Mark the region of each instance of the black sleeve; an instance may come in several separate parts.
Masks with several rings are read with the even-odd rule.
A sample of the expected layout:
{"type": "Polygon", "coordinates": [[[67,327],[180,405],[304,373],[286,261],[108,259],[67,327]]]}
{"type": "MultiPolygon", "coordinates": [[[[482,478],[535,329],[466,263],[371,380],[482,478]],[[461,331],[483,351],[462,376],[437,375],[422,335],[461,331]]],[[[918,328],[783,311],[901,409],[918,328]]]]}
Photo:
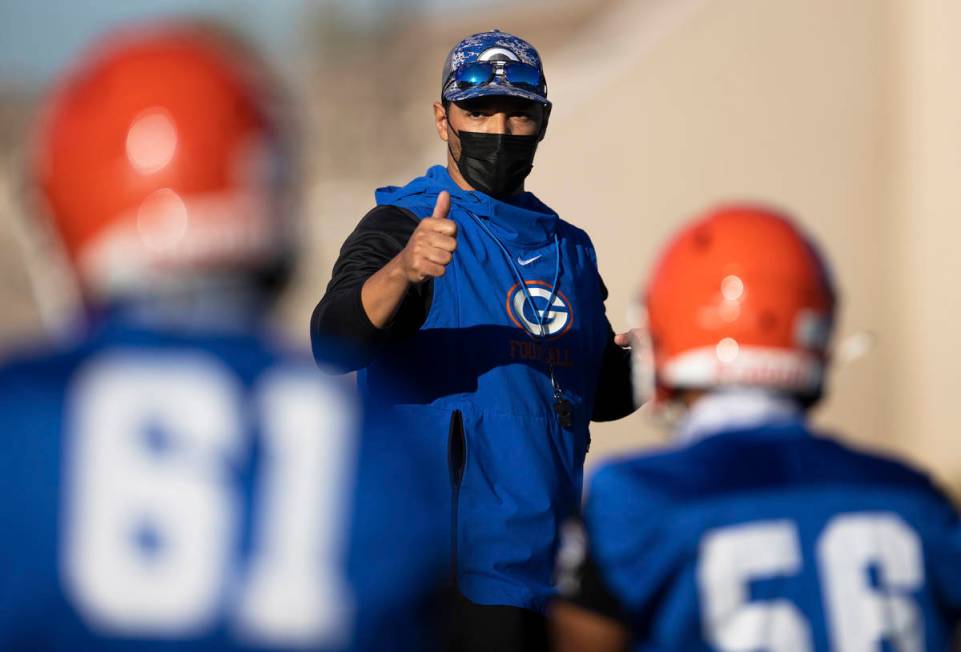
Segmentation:
{"type": "Polygon", "coordinates": [[[557,588],[560,599],[597,614],[625,624],[629,626],[629,617],[621,602],[609,587],[603,577],[599,566],[592,554],[584,532],[583,524],[579,519],[575,524],[567,523],[562,531],[562,545],[558,555],[557,588]]]}
{"type": "Polygon", "coordinates": [[[430,309],[433,285],[430,280],[411,288],[389,325],[380,330],[370,322],[361,302],[361,291],[365,281],[403,250],[419,222],[418,218],[407,210],[392,206],[379,206],[369,212],[344,242],[333,268],[332,277],[323,296],[313,312],[310,324],[311,339],[315,344],[326,339],[334,339],[352,344],[350,360],[342,361],[348,369],[357,369],[366,365],[377,345],[411,336],[422,325],[430,309]]]}
{"type": "MultiPolygon", "coordinates": [[[[615,333],[608,322],[607,344],[603,354],[592,417],[592,421],[611,421],[627,416],[635,410],[631,370],[631,351],[615,344],[614,339],[615,333]]],[[[602,300],[606,300],[608,295],[606,287],[601,279],[602,300]]]]}
{"type": "Polygon", "coordinates": [[[584,609],[630,626],[629,618],[621,604],[608,587],[601,574],[599,567],[589,554],[578,570],[576,590],[561,595],[562,599],[584,609]]]}

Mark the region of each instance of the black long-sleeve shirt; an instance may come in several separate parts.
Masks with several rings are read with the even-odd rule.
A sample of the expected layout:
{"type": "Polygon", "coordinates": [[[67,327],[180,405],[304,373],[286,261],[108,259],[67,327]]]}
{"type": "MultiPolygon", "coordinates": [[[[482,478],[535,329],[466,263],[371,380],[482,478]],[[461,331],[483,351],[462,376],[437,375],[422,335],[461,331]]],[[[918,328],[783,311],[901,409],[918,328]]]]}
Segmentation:
{"type": "MultiPolygon", "coordinates": [[[[310,326],[312,336],[331,337],[354,343],[360,354],[352,357],[348,364],[353,369],[364,367],[382,345],[407,339],[422,326],[430,309],[433,291],[433,281],[429,280],[411,287],[390,323],[382,330],[372,324],[362,305],[361,291],[365,281],[402,251],[419,223],[417,217],[404,209],[393,206],[378,206],[368,213],[344,242],[334,266],[332,276],[325,293],[313,312],[310,326]]],[[[613,421],[634,411],[629,352],[615,344],[613,331],[608,325],[608,343],[603,355],[596,398],[592,416],[593,421],[613,421]]],[[[602,282],[602,298],[606,301],[607,291],[602,282]]]]}

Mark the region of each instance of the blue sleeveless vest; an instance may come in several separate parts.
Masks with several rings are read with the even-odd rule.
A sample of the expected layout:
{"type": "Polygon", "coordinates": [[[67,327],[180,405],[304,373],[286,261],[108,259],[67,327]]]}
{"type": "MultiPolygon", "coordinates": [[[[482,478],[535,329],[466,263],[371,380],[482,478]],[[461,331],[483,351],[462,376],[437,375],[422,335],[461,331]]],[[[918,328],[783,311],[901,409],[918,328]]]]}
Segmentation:
{"type": "Polygon", "coordinates": [[[403,188],[389,187],[377,191],[377,204],[404,207],[420,218],[430,216],[439,191],[448,190],[452,200],[450,218],[458,223],[458,247],[444,275],[434,280],[432,304],[424,325],[412,338],[389,346],[358,377],[365,397],[396,425],[398,436],[422,438],[438,454],[432,472],[448,473],[452,494],[438,497],[438,505],[451,510],[452,561],[460,591],[473,602],[542,609],[552,593],[553,561],[560,521],[579,509],[584,459],[589,442],[589,426],[602,356],[608,333],[595,252],[585,232],[565,222],[529,192],[499,202],[483,193],[460,190],[442,166],[435,166],[403,188]],[[548,368],[549,362],[565,398],[574,408],[570,427],[564,429],[558,420],[548,368]],[[538,311],[543,311],[544,338],[520,283],[506,258],[509,253],[538,311]],[[555,234],[559,245],[560,264],[559,287],[551,307],[547,306],[558,261],[555,234]]]}

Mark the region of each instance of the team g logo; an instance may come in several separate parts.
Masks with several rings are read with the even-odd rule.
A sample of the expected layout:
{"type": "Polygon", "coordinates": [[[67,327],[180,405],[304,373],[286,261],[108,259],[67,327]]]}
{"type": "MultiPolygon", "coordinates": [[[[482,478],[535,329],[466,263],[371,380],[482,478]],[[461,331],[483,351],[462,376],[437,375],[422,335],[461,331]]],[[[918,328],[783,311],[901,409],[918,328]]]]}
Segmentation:
{"type": "Polygon", "coordinates": [[[559,337],[571,329],[574,319],[573,310],[570,303],[564,294],[558,291],[551,305],[547,305],[551,292],[551,286],[547,282],[534,280],[526,283],[528,292],[534,304],[532,308],[520,283],[514,284],[507,293],[506,308],[509,317],[514,324],[535,336],[559,337]],[[538,322],[538,318],[543,319],[543,332],[538,322]]]}

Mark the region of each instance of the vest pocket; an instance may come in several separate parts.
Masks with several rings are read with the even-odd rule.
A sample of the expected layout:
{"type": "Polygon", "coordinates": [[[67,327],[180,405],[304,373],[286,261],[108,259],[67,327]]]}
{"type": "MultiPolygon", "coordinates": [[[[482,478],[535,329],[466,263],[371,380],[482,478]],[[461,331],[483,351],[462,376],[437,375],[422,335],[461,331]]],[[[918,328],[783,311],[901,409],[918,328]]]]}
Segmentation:
{"type": "Polygon", "coordinates": [[[451,413],[448,442],[448,466],[451,490],[451,580],[454,586],[457,587],[458,514],[459,492],[465,469],[467,452],[466,436],[464,430],[462,414],[460,410],[456,410],[451,413]]]}

